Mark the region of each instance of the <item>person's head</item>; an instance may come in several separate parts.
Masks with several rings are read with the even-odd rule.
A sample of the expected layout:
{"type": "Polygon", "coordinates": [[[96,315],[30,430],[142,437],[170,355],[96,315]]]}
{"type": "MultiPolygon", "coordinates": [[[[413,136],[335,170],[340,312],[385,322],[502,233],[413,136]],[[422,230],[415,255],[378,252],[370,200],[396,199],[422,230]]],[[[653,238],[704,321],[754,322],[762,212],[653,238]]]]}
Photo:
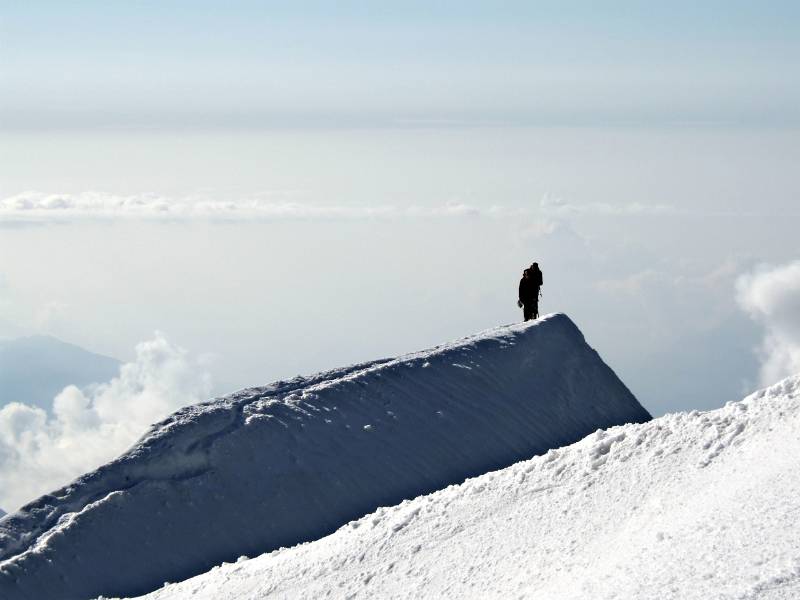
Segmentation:
{"type": "Polygon", "coordinates": [[[527,278],[528,277],[530,276],[530,271],[529,269],[525,269],[523,272],[523,277],[527,278]]]}
{"type": "Polygon", "coordinates": [[[536,262],[535,262],[531,264],[530,271],[538,271],[539,269],[538,263],[536,262]]]}

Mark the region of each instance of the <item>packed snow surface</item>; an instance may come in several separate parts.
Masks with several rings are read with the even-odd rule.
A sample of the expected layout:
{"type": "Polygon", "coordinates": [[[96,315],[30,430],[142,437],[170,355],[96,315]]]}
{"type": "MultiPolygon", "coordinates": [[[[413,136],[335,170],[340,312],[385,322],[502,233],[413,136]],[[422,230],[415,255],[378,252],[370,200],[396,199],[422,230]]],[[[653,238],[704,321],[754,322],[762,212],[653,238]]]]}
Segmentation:
{"type": "Polygon", "coordinates": [[[536,322],[502,327],[429,350],[389,360],[382,360],[248,390],[181,410],[159,424],[121,458],[36,501],[0,521],[0,597],[5,600],[130,595],[148,592],[168,581],[180,581],[221,563],[320,538],[381,506],[390,506],[578,440],[599,428],[649,420],[649,416],[565,315],[552,315],[536,322]]]}
{"type": "Polygon", "coordinates": [[[594,433],[577,443],[390,508],[383,508],[345,526],[321,540],[224,565],[196,578],[166,587],[147,596],[147,600],[252,600],[268,598],[521,598],[548,600],[702,600],[725,599],[796,600],[800,595],[800,379],[795,377],[716,411],[670,414],[645,424],[620,426],[594,433]]]}

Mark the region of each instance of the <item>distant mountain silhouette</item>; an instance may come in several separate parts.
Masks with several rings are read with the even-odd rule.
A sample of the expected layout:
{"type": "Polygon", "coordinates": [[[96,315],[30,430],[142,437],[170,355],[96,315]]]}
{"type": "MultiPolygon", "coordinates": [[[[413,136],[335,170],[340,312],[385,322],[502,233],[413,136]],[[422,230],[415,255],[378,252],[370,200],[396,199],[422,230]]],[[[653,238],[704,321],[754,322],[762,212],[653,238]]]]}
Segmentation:
{"type": "Polygon", "coordinates": [[[81,387],[93,383],[105,382],[118,374],[120,362],[113,358],[93,353],[75,345],[64,342],[52,336],[38,335],[8,340],[0,340],[0,406],[16,401],[50,410],[54,396],[66,386],[72,384],[81,387]]]}

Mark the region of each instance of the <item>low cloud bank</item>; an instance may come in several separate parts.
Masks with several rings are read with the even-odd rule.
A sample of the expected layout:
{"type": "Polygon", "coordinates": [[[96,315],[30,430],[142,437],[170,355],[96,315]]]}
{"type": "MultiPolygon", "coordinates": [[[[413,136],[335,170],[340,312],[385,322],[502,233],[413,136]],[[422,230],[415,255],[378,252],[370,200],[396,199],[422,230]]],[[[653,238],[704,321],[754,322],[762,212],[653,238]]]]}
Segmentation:
{"type": "Polygon", "coordinates": [[[482,217],[489,218],[532,216],[574,217],[579,216],[657,216],[682,214],[672,206],[660,205],[598,203],[574,204],[547,196],[537,203],[532,201],[529,206],[478,206],[457,202],[427,206],[365,205],[351,204],[312,204],[291,200],[296,194],[289,192],[277,192],[265,198],[226,200],[207,200],[195,198],[174,198],[153,194],[119,195],[96,192],[87,192],[76,194],[50,194],[34,191],[30,191],[0,199],[0,221],[19,222],[47,222],[95,219],[126,218],[149,220],[190,220],[195,219],[229,221],[255,220],[268,221],[309,220],[337,220],[482,217]]]}
{"type": "Polygon", "coordinates": [[[53,399],[53,416],[49,417],[44,410],[15,401],[0,408],[0,506],[13,511],[26,502],[66,484],[76,477],[114,458],[136,441],[150,425],[180,407],[206,399],[211,389],[210,377],[195,363],[191,361],[186,351],[172,344],[159,332],[153,339],[137,344],[135,361],[121,366],[119,375],[109,382],[84,390],[68,385],[53,399]]]}
{"type": "Polygon", "coordinates": [[[125,196],[90,192],[79,194],[45,194],[37,192],[26,192],[0,200],[0,218],[12,221],[50,221],[91,219],[130,218],[152,220],[188,220],[195,219],[236,221],[241,220],[348,220],[384,218],[437,218],[475,216],[490,216],[505,212],[500,208],[479,208],[460,203],[452,203],[434,206],[352,205],[311,204],[281,199],[262,199],[219,201],[211,201],[186,198],[172,198],[147,194],[125,196]]]}
{"type": "Polygon", "coordinates": [[[765,335],[759,350],[762,362],[760,378],[763,385],[769,385],[789,375],[800,373],[800,260],[780,266],[774,267],[763,266],[752,273],[741,276],[737,281],[737,300],[752,318],[763,324],[765,328],[765,335]]]}
{"type": "Polygon", "coordinates": [[[657,204],[645,204],[636,202],[624,204],[620,203],[595,202],[579,204],[568,202],[561,199],[545,196],[540,202],[540,208],[543,213],[561,217],[594,215],[601,216],[650,216],[681,215],[686,213],[671,205],[657,204]]]}

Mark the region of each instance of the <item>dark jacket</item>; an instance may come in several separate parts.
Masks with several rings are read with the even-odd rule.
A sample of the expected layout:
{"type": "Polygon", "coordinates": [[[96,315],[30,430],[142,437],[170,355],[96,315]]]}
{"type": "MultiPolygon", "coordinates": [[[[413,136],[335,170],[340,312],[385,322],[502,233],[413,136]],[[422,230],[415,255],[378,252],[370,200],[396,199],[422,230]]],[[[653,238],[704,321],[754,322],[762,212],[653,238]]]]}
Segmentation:
{"type": "Polygon", "coordinates": [[[530,304],[538,302],[539,289],[543,283],[542,273],[540,270],[530,271],[528,278],[524,277],[520,280],[519,289],[519,300],[524,304],[530,304]]]}

